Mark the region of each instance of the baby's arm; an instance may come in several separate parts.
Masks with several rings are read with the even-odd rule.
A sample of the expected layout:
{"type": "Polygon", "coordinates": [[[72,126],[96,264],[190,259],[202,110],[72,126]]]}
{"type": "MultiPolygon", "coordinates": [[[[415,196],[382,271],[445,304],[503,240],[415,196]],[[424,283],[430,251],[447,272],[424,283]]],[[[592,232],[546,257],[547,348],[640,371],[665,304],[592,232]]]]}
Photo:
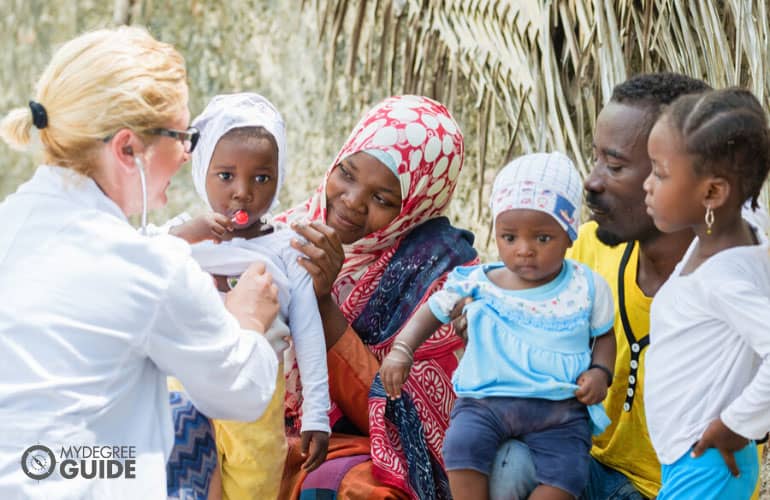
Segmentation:
{"type": "Polygon", "coordinates": [[[607,394],[607,391],[612,382],[614,370],[616,353],[616,342],[613,328],[609,331],[596,339],[593,350],[591,366],[579,376],[577,383],[579,387],[575,394],[576,398],[582,403],[588,405],[596,404],[604,400],[607,394]]]}
{"type": "Polygon", "coordinates": [[[190,214],[183,212],[178,215],[170,219],[160,226],[150,223],[147,224],[144,234],[152,237],[170,234],[171,229],[176,226],[189,222],[191,219],[190,214]]]}
{"type": "Polygon", "coordinates": [[[430,305],[426,301],[410,319],[394,341],[390,352],[383,361],[380,368],[380,373],[386,394],[393,399],[400,397],[402,387],[407,378],[414,359],[414,352],[443,324],[432,312],[430,305]]]}
{"type": "Polygon", "coordinates": [[[309,472],[317,468],[326,459],[330,430],[328,415],[330,404],[325,340],[322,323],[317,304],[312,280],[309,274],[296,263],[296,258],[290,256],[285,260],[289,272],[288,276],[291,283],[291,301],[288,308],[290,329],[295,348],[302,387],[303,400],[301,430],[301,451],[305,461],[302,468],[309,472]]]}
{"type": "Polygon", "coordinates": [[[380,369],[380,374],[386,394],[392,398],[399,398],[401,394],[401,389],[407,378],[414,360],[414,354],[421,345],[442,325],[452,321],[452,312],[458,302],[465,297],[472,297],[475,289],[475,283],[457,268],[449,273],[442,289],[432,294],[428,299],[412,316],[394,340],[389,353],[382,362],[380,369]]]}
{"type": "Polygon", "coordinates": [[[231,233],[234,229],[232,220],[225,215],[214,212],[210,212],[192,218],[182,224],[174,225],[169,228],[169,234],[179,237],[191,244],[198,243],[207,240],[211,240],[215,243],[231,239],[231,233]]]}
{"type": "Polygon", "coordinates": [[[588,369],[579,376],[577,382],[578,388],[575,393],[576,398],[583,404],[590,405],[599,403],[605,399],[608,389],[612,382],[615,367],[616,349],[616,341],[613,327],[614,319],[614,300],[608,284],[601,276],[591,270],[589,278],[593,280],[593,293],[590,323],[590,335],[594,340],[591,363],[588,369]]]}

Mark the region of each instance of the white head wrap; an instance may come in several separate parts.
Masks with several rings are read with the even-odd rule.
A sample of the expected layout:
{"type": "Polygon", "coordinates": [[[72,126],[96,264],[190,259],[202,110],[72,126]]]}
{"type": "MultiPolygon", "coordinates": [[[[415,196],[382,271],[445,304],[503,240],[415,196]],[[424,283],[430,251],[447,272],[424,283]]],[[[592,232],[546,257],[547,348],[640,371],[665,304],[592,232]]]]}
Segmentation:
{"type": "Polygon", "coordinates": [[[273,136],[278,148],[278,173],[276,193],[271,204],[271,210],[278,204],[278,196],[285,176],[286,162],[286,145],[285,124],[280,114],[272,103],[260,95],[253,93],[240,93],[236,94],[226,94],[215,96],[200,115],[194,119],[192,125],[200,131],[200,140],[192,155],[192,172],[194,187],[201,198],[210,206],[206,189],[206,175],[216,146],[220,139],[229,131],[236,128],[261,126],[273,136]]]}
{"type": "Polygon", "coordinates": [[[572,161],[565,154],[557,153],[538,153],[521,156],[508,164],[499,172],[494,182],[490,204],[495,220],[501,212],[514,209],[527,209],[541,211],[550,215],[562,226],[572,240],[576,240],[582,199],[582,182],[579,174],[572,161]]]}

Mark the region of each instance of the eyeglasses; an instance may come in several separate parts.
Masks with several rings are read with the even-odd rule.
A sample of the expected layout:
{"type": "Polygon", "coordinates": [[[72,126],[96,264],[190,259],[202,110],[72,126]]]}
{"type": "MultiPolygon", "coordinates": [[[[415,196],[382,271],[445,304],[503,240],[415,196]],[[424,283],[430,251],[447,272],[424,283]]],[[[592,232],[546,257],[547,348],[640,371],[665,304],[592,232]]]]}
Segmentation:
{"type": "Polygon", "coordinates": [[[186,153],[192,153],[194,150],[199,140],[200,136],[199,130],[194,127],[190,127],[185,131],[173,130],[175,129],[159,128],[147,130],[144,132],[151,135],[156,135],[170,137],[178,140],[183,143],[186,153]]]}
{"type": "MultiPolygon", "coordinates": [[[[151,135],[156,135],[169,137],[178,140],[182,142],[186,153],[192,153],[194,150],[200,138],[200,131],[194,127],[190,127],[185,131],[163,128],[159,128],[144,130],[143,133],[151,135]]],[[[108,142],[114,137],[114,133],[102,139],[104,142],[108,142]]]]}

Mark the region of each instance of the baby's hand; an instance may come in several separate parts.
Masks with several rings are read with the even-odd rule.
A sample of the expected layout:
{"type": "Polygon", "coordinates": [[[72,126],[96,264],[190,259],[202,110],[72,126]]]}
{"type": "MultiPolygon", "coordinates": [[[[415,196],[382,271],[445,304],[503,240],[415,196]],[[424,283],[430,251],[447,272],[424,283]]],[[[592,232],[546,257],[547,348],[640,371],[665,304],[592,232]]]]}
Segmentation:
{"type": "Polygon", "coordinates": [[[401,389],[407,378],[413,362],[406,354],[398,350],[391,350],[389,354],[384,359],[379,370],[386,394],[392,399],[396,399],[401,397],[401,389]]]}
{"type": "Polygon", "coordinates": [[[608,381],[607,374],[599,368],[592,368],[582,373],[577,380],[577,385],[580,387],[575,391],[575,395],[578,401],[586,405],[596,404],[604,400],[607,394],[608,386],[608,381]]]}
{"type": "Polygon", "coordinates": [[[172,227],[169,232],[173,235],[179,237],[192,244],[207,240],[211,240],[215,243],[230,239],[233,228],[233,222],[226,216],[215,212],[211,212],[193,218],[187,222],[177,226],[172,227]]]}
{"type": "Polygon", "coordinates": [[[307,457],[302,466],[306,473],[316,469],[325,461],[328,449],[329,439],[329,434],[323,431],[305,431],[301,433],[301,451],[303,457],[307,457]]]}
{"type": "Polygon", "coordinates": [[[468,340],[467,331],[467,318],[463,311],[465,306],[473,301],[473,297],[466,297],[457,301],[450,312],[450,318],[456,334],[458,336],[467,344],[468,340]]]}

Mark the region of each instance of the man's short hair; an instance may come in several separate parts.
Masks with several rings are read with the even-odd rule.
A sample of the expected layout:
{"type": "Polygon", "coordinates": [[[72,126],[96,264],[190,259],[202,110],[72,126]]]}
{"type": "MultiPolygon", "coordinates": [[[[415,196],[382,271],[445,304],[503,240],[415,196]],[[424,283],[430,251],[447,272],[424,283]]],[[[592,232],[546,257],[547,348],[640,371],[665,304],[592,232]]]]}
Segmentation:
{"type": "Polygon", "coordinates": [[[646,108],[648,112],[647,134],[651,130],[652,126],[660,115],[664,107],[683,95],[700,93],[711,89],[711,86],[702,80],[693,78],[682,74],[669,72],[637,74],[614,87],[610,102],[619,103],[646,108]]]}

